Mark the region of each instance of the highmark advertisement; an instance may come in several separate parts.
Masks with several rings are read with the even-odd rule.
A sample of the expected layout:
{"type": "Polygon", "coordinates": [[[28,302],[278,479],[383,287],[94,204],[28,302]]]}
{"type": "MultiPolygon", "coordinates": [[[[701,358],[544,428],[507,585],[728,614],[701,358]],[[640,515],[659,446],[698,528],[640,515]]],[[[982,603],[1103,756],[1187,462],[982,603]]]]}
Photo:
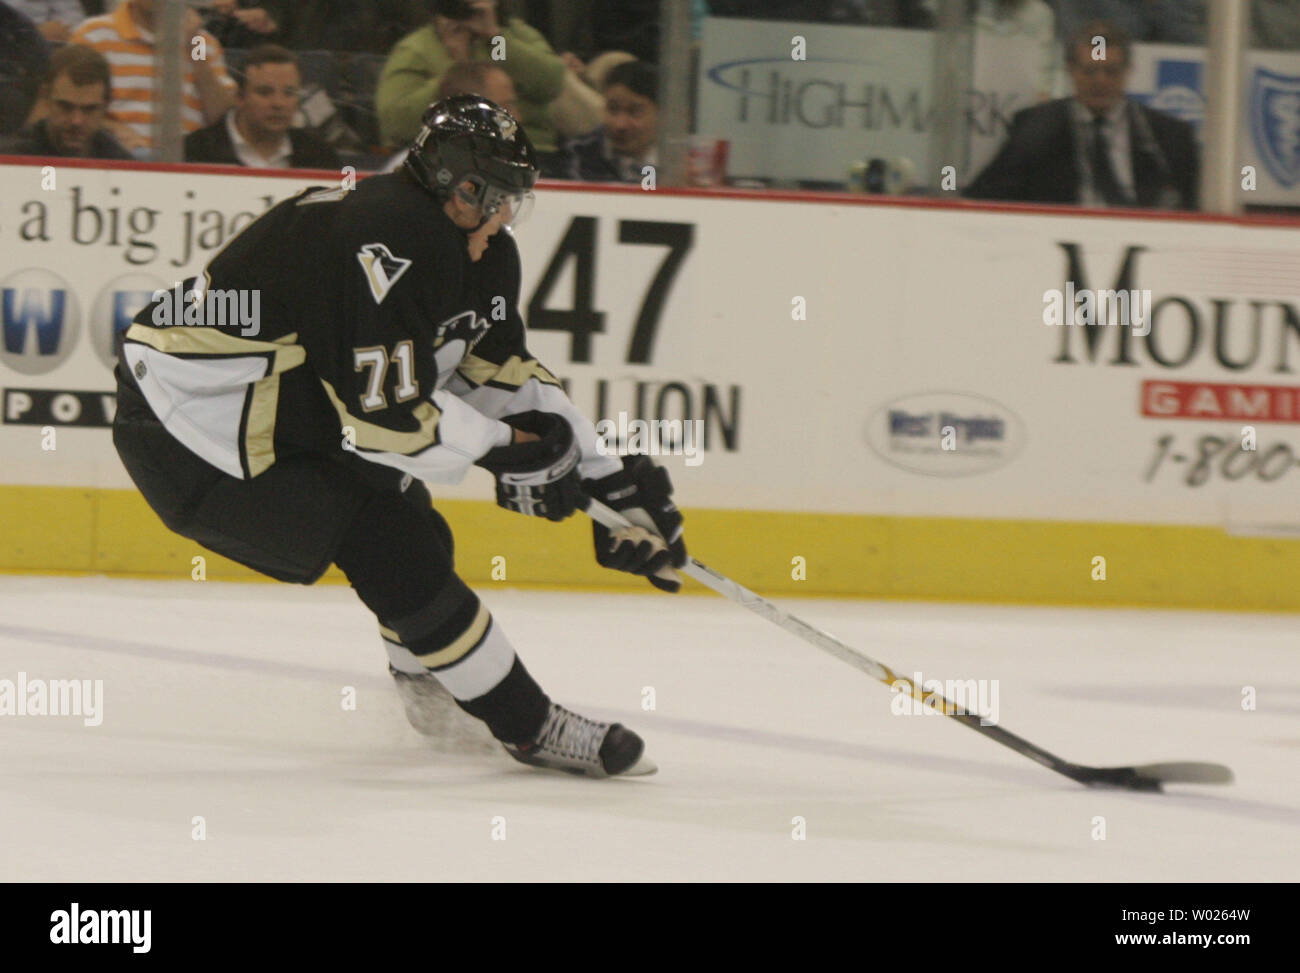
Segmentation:
{"type": "MultiPolygon", "coordinates": [[[[917,185],[938,188],[941,166],[953,165],[958,186],[965,186],[997,154],[1015,114],[1044,98],[1041,45],[1024,37],[977,34],[972,49],[972,81],[963,94],[962,112],[969,138],[967,160],[933,157],[935,31],[710,18],[704,22],[697,80],[698,132],[730,142],[729,163],[731,176],[845,183],[852,165],[874,158],[911,161],[917,185]]],[[[1299,205],[1300,197],[1300,54],[1250,50],[1245,53],[1247,80],[1237,144],[1243,168],[1241,198],[1243,205],[1299,205]]],[[[1192,46],[1135,44],[1128,92],[1133,99],[1192,124],[1199,138],[1204,114],[1205,50],[1192,46]]],[[[1069,94],[1069,81],[1058,63],[1051,82],[1054,96],[1069,94]]]]}

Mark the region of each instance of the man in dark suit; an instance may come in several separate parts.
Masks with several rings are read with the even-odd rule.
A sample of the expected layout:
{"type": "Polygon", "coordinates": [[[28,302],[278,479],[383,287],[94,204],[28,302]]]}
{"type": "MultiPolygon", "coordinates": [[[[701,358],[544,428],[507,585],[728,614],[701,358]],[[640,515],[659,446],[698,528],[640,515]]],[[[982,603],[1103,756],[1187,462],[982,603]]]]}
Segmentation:
{"type": "Polygon", "coordinates": [[[1189,124],[1128,99],[1125,91],[1131,67],[1129,38],[1122,31],[1102,21],[1082,25],[1066,47],[1067,63],[1076,94],[1020,111],[1013,118],[1007,141],[994,159],[964,191],[969,198],[1046,203],[1073,203],[1098,207],[1151,207],[1192,210],[1197,208],[1199,169],[1194,131],[1189,124]]]}
{"type": "Polygon", "coordinates": [[[571,140],[565,144],[563,159],[555,171],[542,170],[548,177],[598,182],[605,181],[639,182],[644,178],[646,169],[657,164],[658,98],[657,71],[653,65],[640,61],[628,61],[610,70],[604,81],[605,114],[603,125],[591,133],[571,140]]]}
{"type": "Polygon", "coordinates": [[[215,123],[188,135],[184,143],[186,161],[266,168],[299,168],[338,169],[342,164],[334,149],[310,131],[290,127],[298,105],[301,79],[296,56],[284,47],[267,44],[249,52],[240,78],[236,106],[215,123]]]}

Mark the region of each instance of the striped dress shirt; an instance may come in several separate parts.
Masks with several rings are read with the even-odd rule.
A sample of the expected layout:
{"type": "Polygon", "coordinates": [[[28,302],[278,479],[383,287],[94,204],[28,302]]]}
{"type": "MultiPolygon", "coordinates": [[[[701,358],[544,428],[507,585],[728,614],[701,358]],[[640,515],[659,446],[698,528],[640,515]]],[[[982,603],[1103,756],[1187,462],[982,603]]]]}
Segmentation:
{"type": "MultiPolygon", "coordinates": [[[[71,40],[93,48],[105,56],[110,66],[112,87],[108,116],[114,121],[127,124],[147,139],[152,147],[155,112],[154,93],[155,75],[161,73],[161,63],[156,54],[154,36],[136,24],[130,15],[128,3],[123,0],[112,13],[86,19],[74,32],[71,40]]],[[[191,64],[185,72],[182,111],[182,126],[186,134],[206,125],[202,105],[191,64]]],[[[204,30],[202,34],[206,45],[206,60],[211,63],[221,83],[233,90],[235,86],[226,69],[220,43],[204,30]]],[[[191,48],[187,45],[185,58],[188,65],[191,48]]]]}

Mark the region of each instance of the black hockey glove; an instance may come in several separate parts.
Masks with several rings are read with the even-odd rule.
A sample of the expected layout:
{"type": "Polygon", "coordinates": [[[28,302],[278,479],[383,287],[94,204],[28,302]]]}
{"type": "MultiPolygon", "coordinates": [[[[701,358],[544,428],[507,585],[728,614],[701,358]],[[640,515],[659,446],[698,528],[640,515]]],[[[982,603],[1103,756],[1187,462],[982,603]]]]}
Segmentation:
{"type": "Polygon", "coordinates": [[[616,510],[635,525],[631,528],[611,530],[593,520],[593,532],[597,562],[605,567],[645,576],[654,585],[664,591],[675,592],[680,589],[681,580],[671,568],[684,566],[687,558],[682,529],[683,517],[671,499],[672,487],[667,471],[656,465],[647,456],[623,456],[623,470],[597,480],[582,480],[582,486],[587,495],[616,510]]]}
{"type": "Polygon", "coordinates": [[[496,478],[497,504],[509,510],[558,522],[573,514],[583,498],[576,469],[580,454],[571,426],[558,414],[532,411],[505,417],[501,420],[514,428],[540,436],[539,440],[495,447],[478,460],[477,464],[492,472],[496,478]]]}

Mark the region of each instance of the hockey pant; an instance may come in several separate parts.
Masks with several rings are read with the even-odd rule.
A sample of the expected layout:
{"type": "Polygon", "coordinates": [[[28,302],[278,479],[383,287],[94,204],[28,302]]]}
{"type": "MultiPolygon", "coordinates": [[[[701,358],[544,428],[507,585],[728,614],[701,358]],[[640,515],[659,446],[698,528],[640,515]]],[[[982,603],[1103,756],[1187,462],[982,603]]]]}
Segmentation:
{"type": "Polygon", "coordinates": [[[334,563],[378,620],[390,661],[399,669],[432,671],[466,712],[486,722],[496,739],[517,744],[533,739],[545,719],[550,703],[478,596],[453,572],[453,535],[421,482],[340,449],[337,455],[277,448],[277,461],[254,479],[237,479],[205,462],[169,434],[131,380],[120,373],[113,439],[124,466],[148,503],[169,529],[214,552],[278,580],[311,585],[334,563]]]}

